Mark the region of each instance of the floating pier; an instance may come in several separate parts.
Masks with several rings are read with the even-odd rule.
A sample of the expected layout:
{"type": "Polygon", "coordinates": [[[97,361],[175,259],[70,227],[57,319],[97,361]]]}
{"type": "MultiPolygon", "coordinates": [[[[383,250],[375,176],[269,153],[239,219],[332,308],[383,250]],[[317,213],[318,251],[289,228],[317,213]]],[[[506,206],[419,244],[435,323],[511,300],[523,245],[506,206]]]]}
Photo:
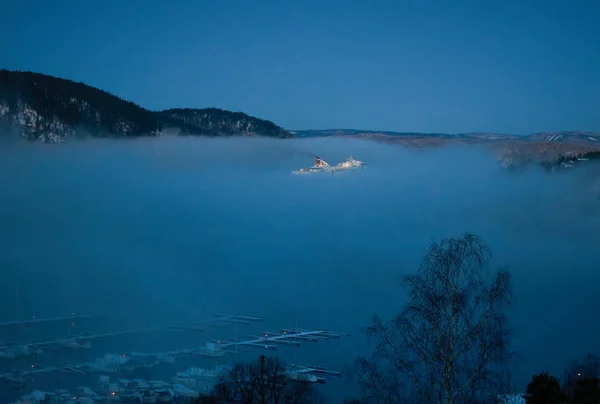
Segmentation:
{"type": "MultiPolygon", "coordinates": [[[[298,347],[302,344],[338,339],[349,334],[320,329],[283,328],[276,332],[269,331],[248,335],[244,338],[222,339],[210,339],[200,346],[163,352],[155,352],[107,353],[94,360],[62,362],[59,366],[47,366],[33,365],[29,368],[0,373],[0,381],[6,381],[24,386],[26,381],[36,375],[61,374],[99,374],[108,381],[106,374],[114,374],[116,378],[126,376],[130,372],[176,362],[177,357],[195,355],[216,358],[238,353],[238,347],[256,348],[266,350],[276,350],[281,346],[298,347]]],[[[197,392],[208,392],[224,373],[207,369],[190,367],[189,372],[178,372],[172,383],[162,382],[162,386],[152,385],[153,381],[119,379],[119,386],[111,382],[108,390],[96,393],[92,389],[81,387],[71,396],[80,401],[96,399],[102,396],[117,400],[125,400],[144,394],[157,397],[164,393],[166,397],[191,397],[197,392]]],[[[190,332],[201,331],[208,327],[226,327],[239,324],[251,325],[263,322],[263,318],[254,316],[217,313],[207,320],[134,328],[19,345],[41,354],[41,349],[57,346],[63,349],[76,348],[89,348],[89,341],[94,339],[161,330],[167,330],[175,332],[190,332]]],[[[313,383],[322,383],[331,378],[340,376],[340,372],[326,369],[322,367],[292,364],[283,371],[289,378],[298,382],[313,383]]],[[[55,392],[45,393],[38,391],[23,399],[44,395],[48,398],[67,396],[68,392],[56,390],[55,392]]],[[[228,366],[219,366],[215,369],[227,370],[228,366]]]]}

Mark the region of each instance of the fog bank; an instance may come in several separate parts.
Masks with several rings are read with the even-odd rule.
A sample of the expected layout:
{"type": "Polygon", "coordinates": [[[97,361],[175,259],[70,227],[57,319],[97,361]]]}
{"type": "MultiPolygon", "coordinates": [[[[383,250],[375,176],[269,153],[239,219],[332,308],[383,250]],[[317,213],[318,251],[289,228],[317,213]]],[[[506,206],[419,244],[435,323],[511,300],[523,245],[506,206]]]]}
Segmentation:
{"type": "Polygon", "coordinates": [[[346,365],[365,350],[366,339],[358,332],[375,313],[391,317],[406,301],[399,282],[403,274],[415,271],[429,242],[470,232],[479,234],[493,251],[495,264],[509,266],[514,276],[517,306],[512,316],[516,332],[515,347],[525,354],[525,362],[518,371],[518,386],[523,388],[532,373],[546,369],[560,377],[568,361],[597,350],[600,326],[590,320],[596,314],[600,231],[599,201],[591,191],[590,170],[577,170],[554,176],[532,168],[516,175],[503,170],[488,149],[473,147],[414,150],[362,140],[336,139],[275,140],[258,138],[209,139],[193,137],[126,140],[90,140],[59,145],[13,144],[0,147],[0,235],[2,276],[0,302],[2,320],[13,320],[16,309],[15,289],[21,316],[52,316],[75,312],[106,314],[123,323],[160,323],[180,319],[204,318],[215,312],[239,312],[266,317],[272,329],[287,326],[319,327],[355,333],[348,341],[301,349],[327,366],[346,365]],[[291,175],[292,170],[311,165],[314,154],[334,164],[350,155],[369,164],[363,170],[331,174],[291,175]]]}

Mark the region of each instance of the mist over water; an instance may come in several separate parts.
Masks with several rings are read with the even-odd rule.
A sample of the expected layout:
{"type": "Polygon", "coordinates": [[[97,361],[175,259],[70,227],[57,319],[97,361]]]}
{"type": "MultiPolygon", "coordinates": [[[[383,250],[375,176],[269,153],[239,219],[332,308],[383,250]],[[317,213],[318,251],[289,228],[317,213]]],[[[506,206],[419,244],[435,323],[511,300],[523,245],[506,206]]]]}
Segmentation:
{"type": "Polygon", "coordinates": [[[375,313],[390,318],[406,301],[400,285],[401,276],[415,271],[430,241],[460,235],[466,232],[478,233],[493,251],[495,264],[510,266],[518,302],[511,315],[516,332],[514,344],[526,357],[515,373],[518,388],[523,388],[532,374],[546,369],[560,377],[564,366],[588,352],[597,352],[600,327],[595,319],[600,271],[600,203],[589,190],[589,171],[579,170],[552,176],[535,169],[511,174],[501,168],[489,150],[473,147],[414,150],[362,140],[336,139],[275,140],[258,138],[215,139],[177,137],[149,139],[80,141],[59,145],[17,144],[0,148],[0,269],[0,321],[14,320],[18,301],[20,317],[53,316],[74,312],[108,315],[120,324],[148,324],[208,318],[213,312],[229,312],[266,317],[265,331],[284,327],[321,328],[354,333],[350,339],[303,346],[300,355],[312,364],[330,366],[349,365],[356,356],[368,353],[366,339],[359,331],[375,313]],[[350,155],[369,164],[362,170],[329,174],[291,175],[292,170],[311,165],[314,154],[334,165],[350,155]]]}

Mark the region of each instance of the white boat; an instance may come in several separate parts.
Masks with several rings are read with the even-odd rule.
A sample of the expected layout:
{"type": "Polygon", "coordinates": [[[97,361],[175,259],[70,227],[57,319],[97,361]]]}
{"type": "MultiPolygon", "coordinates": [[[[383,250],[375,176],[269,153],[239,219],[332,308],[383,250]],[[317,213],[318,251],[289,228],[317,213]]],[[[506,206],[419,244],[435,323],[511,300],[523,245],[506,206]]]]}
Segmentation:
{"type": "Polygon", "coordinates": [[[365,165],[365,163],[361,161],[355,160],[352,156],[348,156],[350,157],[345,161],[336,165],[335,167],[336,171],[344,170],[353,169],[359,168],[365,165]]]}
{"type": "Polygon", "coordinates": [[[327,162],[320,158],[321,157],[316,156],[314,159],[314,165],[311,167],[306,168],[302,168],[298,170],[293,171],[293,174],[300,174],[316,172],[330,172],[334,170],[334,167],[331,167],[327,162]]]}
{"type": "Polygon", "coordinates": [[[227,352],[218,343],[212,342],[207,342],[202,346],[189,350],[187,351],[191,354],[215,358],[224,356],[227,352]]]}
{"type": "Polygon", "coordinates": [[[196,367],[192,367],[187,370],[183,372],[177,372],[177,377],[187,378],[192,377],[213,377],[215,378],[223,375],[230,371],[233,369],[229,366],[218,365],[213,369],[200,368],[196,367]]]}
{"type": "Polygon", "coordinates": [[[319,157],[314,157],[314,164],[312,167],[304,168],[297,170],[293,171],[293,174],[301,174],[317,172],[329,172],[342,171],[346,170],[360,168],[367,164],[357,160],[350,156],[347,160],[338,164],[334,166],[331,166],[326,162],[319,157]]]}
{"type": "Polygon", "coordinates": [[[316,366],[310,366],[298,365],[292,364],[286,371],[286,375],[293,380],[306,382],[311,383],[326,383],[327,378],[334,377],[341,377],[341,372],[329,370],[322,367],[316,366]]]}

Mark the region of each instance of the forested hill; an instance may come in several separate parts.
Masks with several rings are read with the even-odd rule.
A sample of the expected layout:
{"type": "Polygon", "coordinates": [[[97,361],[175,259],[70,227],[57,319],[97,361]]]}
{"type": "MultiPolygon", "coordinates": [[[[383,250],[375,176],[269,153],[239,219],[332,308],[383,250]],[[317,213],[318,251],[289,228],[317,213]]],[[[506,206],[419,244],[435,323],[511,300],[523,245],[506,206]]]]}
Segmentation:
{"type": "Polygon", "coordinates": [[[253,117],[241,112],[232,112],[216,108],[194,109],[184,108],[186,109],[170,109],[162,111],[159,114],[165,126],[177,126],[181,128],[181,133],[186,134],[202,134],[218,136],[225,134],[259,134],[267,136],[282,138],[292,137],[291,133],[269,121],[253,117]]]}
{"type": "Polygon", "coordinates": [[[39,73],[4,70],[0,70],[0,131],[5,132],[15,132],[27,139],[51,142],[60,142],[76,136],[117,137],[156,136],[167,130],[177,133],[192,135],[223,136],[242,135],[258,135],[281,138],[292,137],[293,135],[271,122],[241,113],[212,108],[202,109],[171,109],[163,111],[151,111],[102,90],[80,83],[39,73]]]}

